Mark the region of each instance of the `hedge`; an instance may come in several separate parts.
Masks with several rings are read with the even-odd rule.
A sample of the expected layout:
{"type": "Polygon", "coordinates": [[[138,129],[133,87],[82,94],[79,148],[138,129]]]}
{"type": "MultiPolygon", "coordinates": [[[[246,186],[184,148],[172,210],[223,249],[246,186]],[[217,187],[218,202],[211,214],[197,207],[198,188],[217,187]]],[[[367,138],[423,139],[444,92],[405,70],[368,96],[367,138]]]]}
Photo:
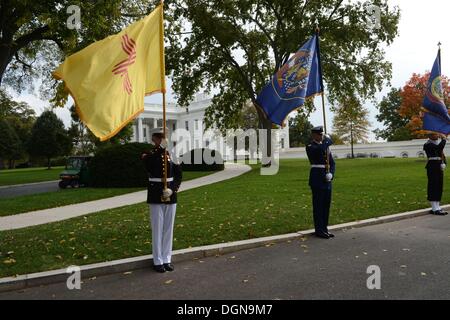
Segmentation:
{"type": "Polygon", "coordinates": [[[143,187],[147,186],[147,174],[143,164],[140,158],[142,152],[151,150],[153,146],[149,144],[139,143],[129,143],[122,145],[113,145],[100,150],[96,154],[90,162],[89,166],[90,178],[90,185],[94,187],[143,187]]]}
{"type": "Polygon", "coordinates": [[[182,169],[184,171],[219,171],[224,170],[224,163],[223,159],[221,155],[218,151],[205,148],[200,149],[194,149],[189,152],[185,154],[179,159],[181,163],[182,169]],[[204,155],[209,155],[217,161],[211,164],[206,164],[204,155]],[[195,163],[195,159],[201,159],[201,163],[195,163]]]}

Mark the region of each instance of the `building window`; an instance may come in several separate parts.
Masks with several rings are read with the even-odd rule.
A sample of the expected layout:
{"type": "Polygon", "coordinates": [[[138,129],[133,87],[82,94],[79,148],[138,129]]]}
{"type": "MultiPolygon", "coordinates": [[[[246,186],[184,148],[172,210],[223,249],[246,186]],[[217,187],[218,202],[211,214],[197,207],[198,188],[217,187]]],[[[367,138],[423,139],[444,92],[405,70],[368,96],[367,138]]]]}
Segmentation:
{"type": "Polygon", "coordinates": [[[143,131],[143,137],[146,138],[147,136],[147,128],[144,128],[143,131]]]}
{"type": "Polygon", "coordinates": [[[172,128],[174,132],[176,129],[176,123],[173,123],[172,128]]]}
{"type": "Polygon", "coordinates": [[[285,147],[284,148],[285,142],[283,137],[281,140],[281,148],[284,149],[285,147]]]}
{"type": "Polygon", "coordinates": [[[208,148],[210,144],[210,141],[208,140],[206,140],[205,143],[206,148],[208,148]]]}
{"type": "Polygon", "coordinates": [[[197,118],[195,121],[195,130],[199,130],[199,122],[197,118]]]}
{"type": "Polygon", "coordinates": [[[162,127],[163,125],[163,121],[164,120],[160,119],[158,120],[157,121],[157,127],[162,127]]]}
{"type": "Polygon", "coordinates": [[[185,121],[185,128],[188,132],[189,130],[189,121],[185,121]]]}

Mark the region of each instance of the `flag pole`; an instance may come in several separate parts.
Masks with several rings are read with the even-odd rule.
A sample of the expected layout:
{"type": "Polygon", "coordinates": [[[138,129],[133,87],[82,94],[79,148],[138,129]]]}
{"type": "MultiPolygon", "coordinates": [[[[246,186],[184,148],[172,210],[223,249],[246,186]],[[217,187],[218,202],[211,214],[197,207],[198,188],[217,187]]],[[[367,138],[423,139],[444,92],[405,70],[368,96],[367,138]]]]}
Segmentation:
{"type": "MultiPolygon", "coordinates": [[[[321,83],[322,89],[321,95],[322,105],[323,120],[324,126],[324,133],[326,136],[327,132],[326,116],[325,103],[324,88],[323,83],[321,83]]],[[[316,31],[317,39],[316,38],[317,43],[317,47],[319,51],[318,54],[320,73],[321,77],[322,75],[322,69],[320,53],[319,35],[320,31],[319,25],[317,23],[316,27],[316,31]]],[[[331,172],[330,171],[329,158],[329,149],[328,147],[326,151],[325,162],[325,168],[327,173],[331,172]]]]}
{"type": "MultiPolygon", "coordinates": [[[[322,90],[321,94],[322,106],[323,117],[324,127],[324,133],[327,134],[326,114],[325,105],[324,88],[322,82],[322,90]]],[[[318,41],[317,47],[320,48],[319,43],[319,37],[320,29],[318,24],[317,23],[316,27],[317,43],[318,41]]],[[[319,59],[319,65],[322,75],[322,71],[320,55],[320,50],[318,55],[319,59]]]]}
{"type": "MultiPolygon", "coordinates": [[[[167,132],[166,127],[166,97],[165,74],[165,61],[164,38],[164,0],[161,0],[160,4],[162,7],[161,19],[160,24],[161,29],[160,36],[160,40],[161,52],[160,56],[161,70],[161,76],[163,107],[163,136],[166,141],[168,141],[166,136],[167,132]]],[[[164,166],[163,173],[163,188],[164,190],[168,188],[167,181],[168,162],[167,159],[168,151],[167,153],[168,144],[167,142],[165,146],[164,153],[163,162],[164,166]]],[[[169,198],[162,197],[163,202],[167,202],[171,200],[169,198]]]]}

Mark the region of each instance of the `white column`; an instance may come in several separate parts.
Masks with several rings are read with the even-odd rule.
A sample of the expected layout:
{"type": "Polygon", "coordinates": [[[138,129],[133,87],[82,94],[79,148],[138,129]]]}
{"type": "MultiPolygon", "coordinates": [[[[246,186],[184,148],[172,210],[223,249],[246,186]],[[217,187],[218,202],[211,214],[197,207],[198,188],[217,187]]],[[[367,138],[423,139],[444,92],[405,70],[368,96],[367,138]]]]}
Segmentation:
{"type": "Polygon", "coordinates": [[[157,120],[155,117],[153,120],[153,127],[156,128],[157,128],[158,124],[157,125],[157,120]]]}
{"type": "Polygon", "coordinates": [[[139,117],[138,120],[138,137],[137,141],[139,142],[143,142],[144,141],[143,136],[143,127],[142,118],[139,117]]]}
{"type": "Polygon", "coordinates": [[[137,138],[137,130],[136,125],[133,124],[132,128],[133,132],[132,140],[133,142],[137,142],[138,141],[137,138]]]}

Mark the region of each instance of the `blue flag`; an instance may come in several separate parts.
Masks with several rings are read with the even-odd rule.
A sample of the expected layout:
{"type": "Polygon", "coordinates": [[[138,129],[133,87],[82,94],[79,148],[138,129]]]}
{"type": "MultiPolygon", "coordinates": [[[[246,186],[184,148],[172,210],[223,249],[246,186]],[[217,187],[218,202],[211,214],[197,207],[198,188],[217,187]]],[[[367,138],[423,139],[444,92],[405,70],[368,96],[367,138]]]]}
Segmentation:
{"type": "Polygon", "coordinates": [[[438,132],[448,135],[450,132],[450,117],[447,108],[444,103],[444,96],[441,78],[441,66],[440,51],[439,49],[438,54],[433,66],[428,83],[427,89],[423,103],[425,110],[423,120],[423,130],[438,132]]]}
{"type": "Polygon", "coordinates": [[[277,73],[275,73],[272,79],[262,90],[257,99],[257,103],[264,111],[267,117],[275,124],[282,125],[289,113],[303,105],[306,98],[323,92],[323,85],[321,65],[320,60],[319,39],[317,33],[299,49],[277,73]]]}

